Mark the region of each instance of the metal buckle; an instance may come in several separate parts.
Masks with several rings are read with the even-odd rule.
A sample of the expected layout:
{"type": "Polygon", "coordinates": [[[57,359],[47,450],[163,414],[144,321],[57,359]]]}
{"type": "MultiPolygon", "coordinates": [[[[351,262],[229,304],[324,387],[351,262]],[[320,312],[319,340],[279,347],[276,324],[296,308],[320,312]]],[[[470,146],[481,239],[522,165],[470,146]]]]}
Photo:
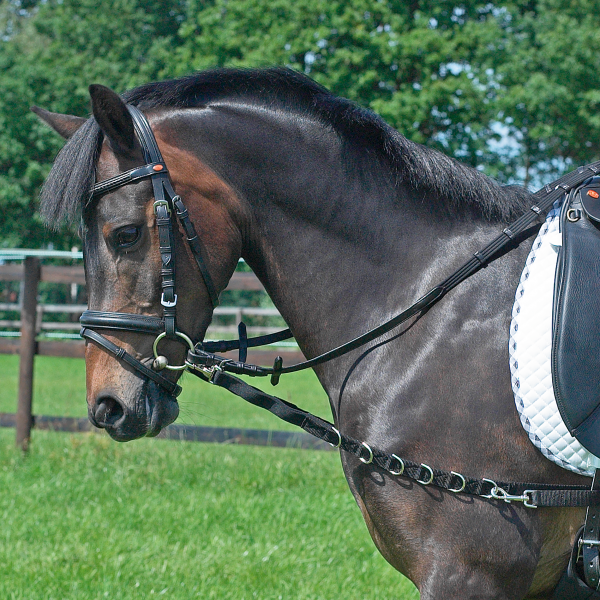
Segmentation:
{"type": "MultiPolygon", "coordinates": [[[[186,360],[185,367],[190,370],[198,372],[203,374],[205,379],[209,383],[214,384],[214,379],[218,371],[219,372],[224,372],[224,369],[219,365],[214,365],[210,367],[196,365],[186,360]]],[[[228,359],[223,361],[223,363],[228,362],[233,362],[228,359]]]]}
{"type": "Polygon", "coordinates": [[[164,298],[164,291],[161,296],[161,301],[160,301],[162,306],[167,308],[171,308],[176,306],[178,297],[177,294],[174,294],[174,300],[172,301],[166,301],[164,298]]]}
{"type": "MultiPolygon", "coordinates": [[[[490,497],[498,500],[502,500],[507,503],[518,502],[523,502],[523,505],[528,508],[537,508],[537,505],[533,504],[531,496],[533,490],[525,490],[522,495],[511,495],[502,488],[495,484],[490,493],[490,496],[483,496],[486,497],[490,497]]],[[[484,481],[490,481],[489,479],[484,481]]]]}
{"type": "Polygon", "coordinates": [[[154,213],[156,214],[157,210],[158,207],[163,206],[165,207],[168,215],[172,214],[171,213],[171,210],[170,205],[168,201],[163,199],[164,200],[156,200],[153,205],[154,209],[154,213]]]}
{"type": "Polygon", "coordinates": [[[220,365],[215,365],[215,366],[208,369],[208,381],[209,383],[214,384],[214,378],[217,373],[218,372],[222,372],[223,370],[220,365]]]}
{"type": "Polygon", "coordinates": [[[523,503],[525,507],[530,508],[538,508],[538,506],[534,504],[531,498],[531,494],[533,493],[533,490],[525,490],[523,494],[523,499],[524,497],[523,503]]]}

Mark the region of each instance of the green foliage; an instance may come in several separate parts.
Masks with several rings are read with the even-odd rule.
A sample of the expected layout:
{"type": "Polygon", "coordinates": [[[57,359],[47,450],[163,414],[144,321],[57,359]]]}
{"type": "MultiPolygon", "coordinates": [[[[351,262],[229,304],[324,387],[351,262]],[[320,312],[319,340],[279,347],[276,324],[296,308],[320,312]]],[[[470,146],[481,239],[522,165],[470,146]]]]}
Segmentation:
{"type": "Polygon", "coordinates": [[[499,36],[480,52],[482,62],[492,69],[498,86],[494,104],[498,115],[520,147],[519,163],[524,170],[524,180],[539,183],[550,175],[599,158],[600,154],[597,141],[600,134],[598,109],[600,105],[600,39],[598,35],[600,2],[585,0],[569,2],[563,0],[541,0],[537,2],[517,2],[510,10],[506,9],[496,14],[499,36]]]}
{"type": "Polygon", "coordinates": [[[196,70],[212,66],[234,66],[284,64],[308,74],[336,94],[345,96],[377,111],[392,125],[414,141],[436,145],[476,165],[484,152],[490,114],[485,101],[485,88],[469,67],[478,47],[489,34],[487,21],[479,14],[489,5],[484,3],[467,3],[472,16],[466,14],[460,19],[453,18],[456,9],[452,3],[355,0],[349,1],[301,0],[291,3],[284,0],[270,2],[266,11],[263,0],[246,0],[239,2],[220,0],[201,10],[191,1],[189,15],[180,29],[181,45],[175,52],[180,66],[175,74],[184,74],[191,64],[196,70]]]}
{"type": "Polygon", "coordinates": [[[10,26],[11,32],[0,44],[0,86],[3,92],[0,96],[0,203],[4,216],[0,237],[2,245],[32,247],[45,245],[52,241],[57,248],[68,249],[78,241],[74,230],[58,234],[46,232],[35,211],[39,189],[55,155],[64,143],[29,111],[31,104],[39,105],[57,112],[85,115],[89,112],[88,84],[101,83],[122,91],[153,78],[162,63],[153,56],[155,39],[163,43],[177,30],[181,15],[178,3],[171,0],[107,0],[100,3],[93,0],[48,0],[19,18],[20,27],[10,26]]]}
{"type": "Polygon", "coordinates": [[[494,3],[477,1],[386,0],[196,0],[6,0],[0,7],[0,202],[4,217],[0,227],[0,245],[43,246],[51,242],[65,249],[77,242],[73,230],[56,234],[45,231],[36,213],[38,189],[61,142],[27,110],[32,103],[55,111],[87,115],[89,83],[102,83],[121,91],[147,81],[178,76],[209,67],[287,65],[310,75],[334,92],[373,109],[411,140],[432,145],[505,181],[541,182],[573,165],[599,158],[596,140],[600,131],[600,43],[599,39],[600,3],[596,0],[515,0],[494,3]]]}

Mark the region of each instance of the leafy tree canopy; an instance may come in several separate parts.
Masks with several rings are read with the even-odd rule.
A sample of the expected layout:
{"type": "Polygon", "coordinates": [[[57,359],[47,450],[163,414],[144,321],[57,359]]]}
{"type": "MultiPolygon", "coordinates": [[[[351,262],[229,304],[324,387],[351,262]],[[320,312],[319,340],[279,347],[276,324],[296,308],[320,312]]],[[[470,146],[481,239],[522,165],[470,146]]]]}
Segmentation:
{"type": "Polygon", "coordinates": [[[308,74],[336,93],[371,108],[412,140],[438,148],[503,180],[538,184],[579,163],[598,159],[600,84],[600,44],[598,34],[600,0],[514,0],[510,2],[407,0],[168,0],[6,0],[0,7],[0,205],[5,216],[0,228],[0,242],[5,246],[41,246],[51,242],[66,249],[77,242],[74,232],[50,233],[44,229],[36,213],[38,190],[62,141],[28,111],[33,103],[54,111],[85,115],[89,112],[87,85],[100,82],[121,91],[147,81],[178,76],[209,67],[287,65],[308,74]]]}

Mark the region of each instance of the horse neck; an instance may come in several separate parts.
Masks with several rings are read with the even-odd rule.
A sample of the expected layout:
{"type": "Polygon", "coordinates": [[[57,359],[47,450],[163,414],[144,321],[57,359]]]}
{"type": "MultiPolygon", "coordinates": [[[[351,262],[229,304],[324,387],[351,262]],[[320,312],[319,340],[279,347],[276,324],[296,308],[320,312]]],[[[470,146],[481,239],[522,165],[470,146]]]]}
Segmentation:
{"type": "Polygon", "coordinates": [[[461,264],[468,252],[477,250],[483,228],[457,219],[423,214],[422,197],[406,187],[396,185],[389,166],[364,151],[348,157],[350,150],[334,132],[314,121],[236,107],[222,107],[218,110],[200,111],[176,127],[183,144],[189,147],[236,191],[246,206],[247,218],[242,228],[243,256],[259,277],[307,356],[312,356],[330,349],[379,324],[406,306],[461,264]],[[459,239],[461,251],[457,257],[445,246],[459,239]]]}

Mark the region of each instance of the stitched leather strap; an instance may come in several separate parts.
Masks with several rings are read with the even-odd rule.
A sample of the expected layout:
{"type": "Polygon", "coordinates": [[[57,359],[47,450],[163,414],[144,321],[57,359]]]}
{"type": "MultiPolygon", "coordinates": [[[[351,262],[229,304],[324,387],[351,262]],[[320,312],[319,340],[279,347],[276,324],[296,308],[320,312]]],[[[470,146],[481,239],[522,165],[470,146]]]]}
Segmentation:
{"type": "Polygon", "coordinates": [[[80,324],[86,328],[97,328],[102,329],[131,331],[141,333],[158,335],[164,331],[164,322],[162,319],[145,315],[128,313],[118,313],[99,311],[87,310],[82,313],[80,320],[80,324]]]}
{"type": "MultiPolygon", "coordinates": [[[[471,478],[452,471],[448,472],[385,452],[339,432],[333,424],[314,415],[283,399],[268,394],[221,370],[217,370],[209,381],[214,384],[227,390],[254,405],[267,410],[281,419],[299,427],[316,437],[357,457],[366,464],[373,464],[393,475],[405,477],[424,485],[432,485],[452,492],[479,496],[493,500],[509,502],[522,502],[526,507],[535,508],[542,506],[552,507],[600,506],[600,491],[586,486],[555,485],[551,484],[495,481],[484,479],[471,478]]],[[[205,374],[191,370],[194,374],[206,380],[205,374]]]]}
{"type": "Polygon", "coordinates": [[[88,328],[83,327],[80,332],[80,336],[95,343],[123,362],[135,369],[145,377],[155,382],[173,396],[176,397],[181,393],[182,389],[179,385],[167,379],[155,371],[147,367],[135,358],[121,347],[115,344],[100,334],[88,328]]]}
{"type": "Polygon", "coordinates": [[[162,172],[169,172],[161,157],[159,161],[147,164],[122,173],[114,177],[95,184],[92,192],[92,197],[98,197],[113,191],[136,181],[156,175],[157,171],[156,168],[159,167],[162,172]]]}

